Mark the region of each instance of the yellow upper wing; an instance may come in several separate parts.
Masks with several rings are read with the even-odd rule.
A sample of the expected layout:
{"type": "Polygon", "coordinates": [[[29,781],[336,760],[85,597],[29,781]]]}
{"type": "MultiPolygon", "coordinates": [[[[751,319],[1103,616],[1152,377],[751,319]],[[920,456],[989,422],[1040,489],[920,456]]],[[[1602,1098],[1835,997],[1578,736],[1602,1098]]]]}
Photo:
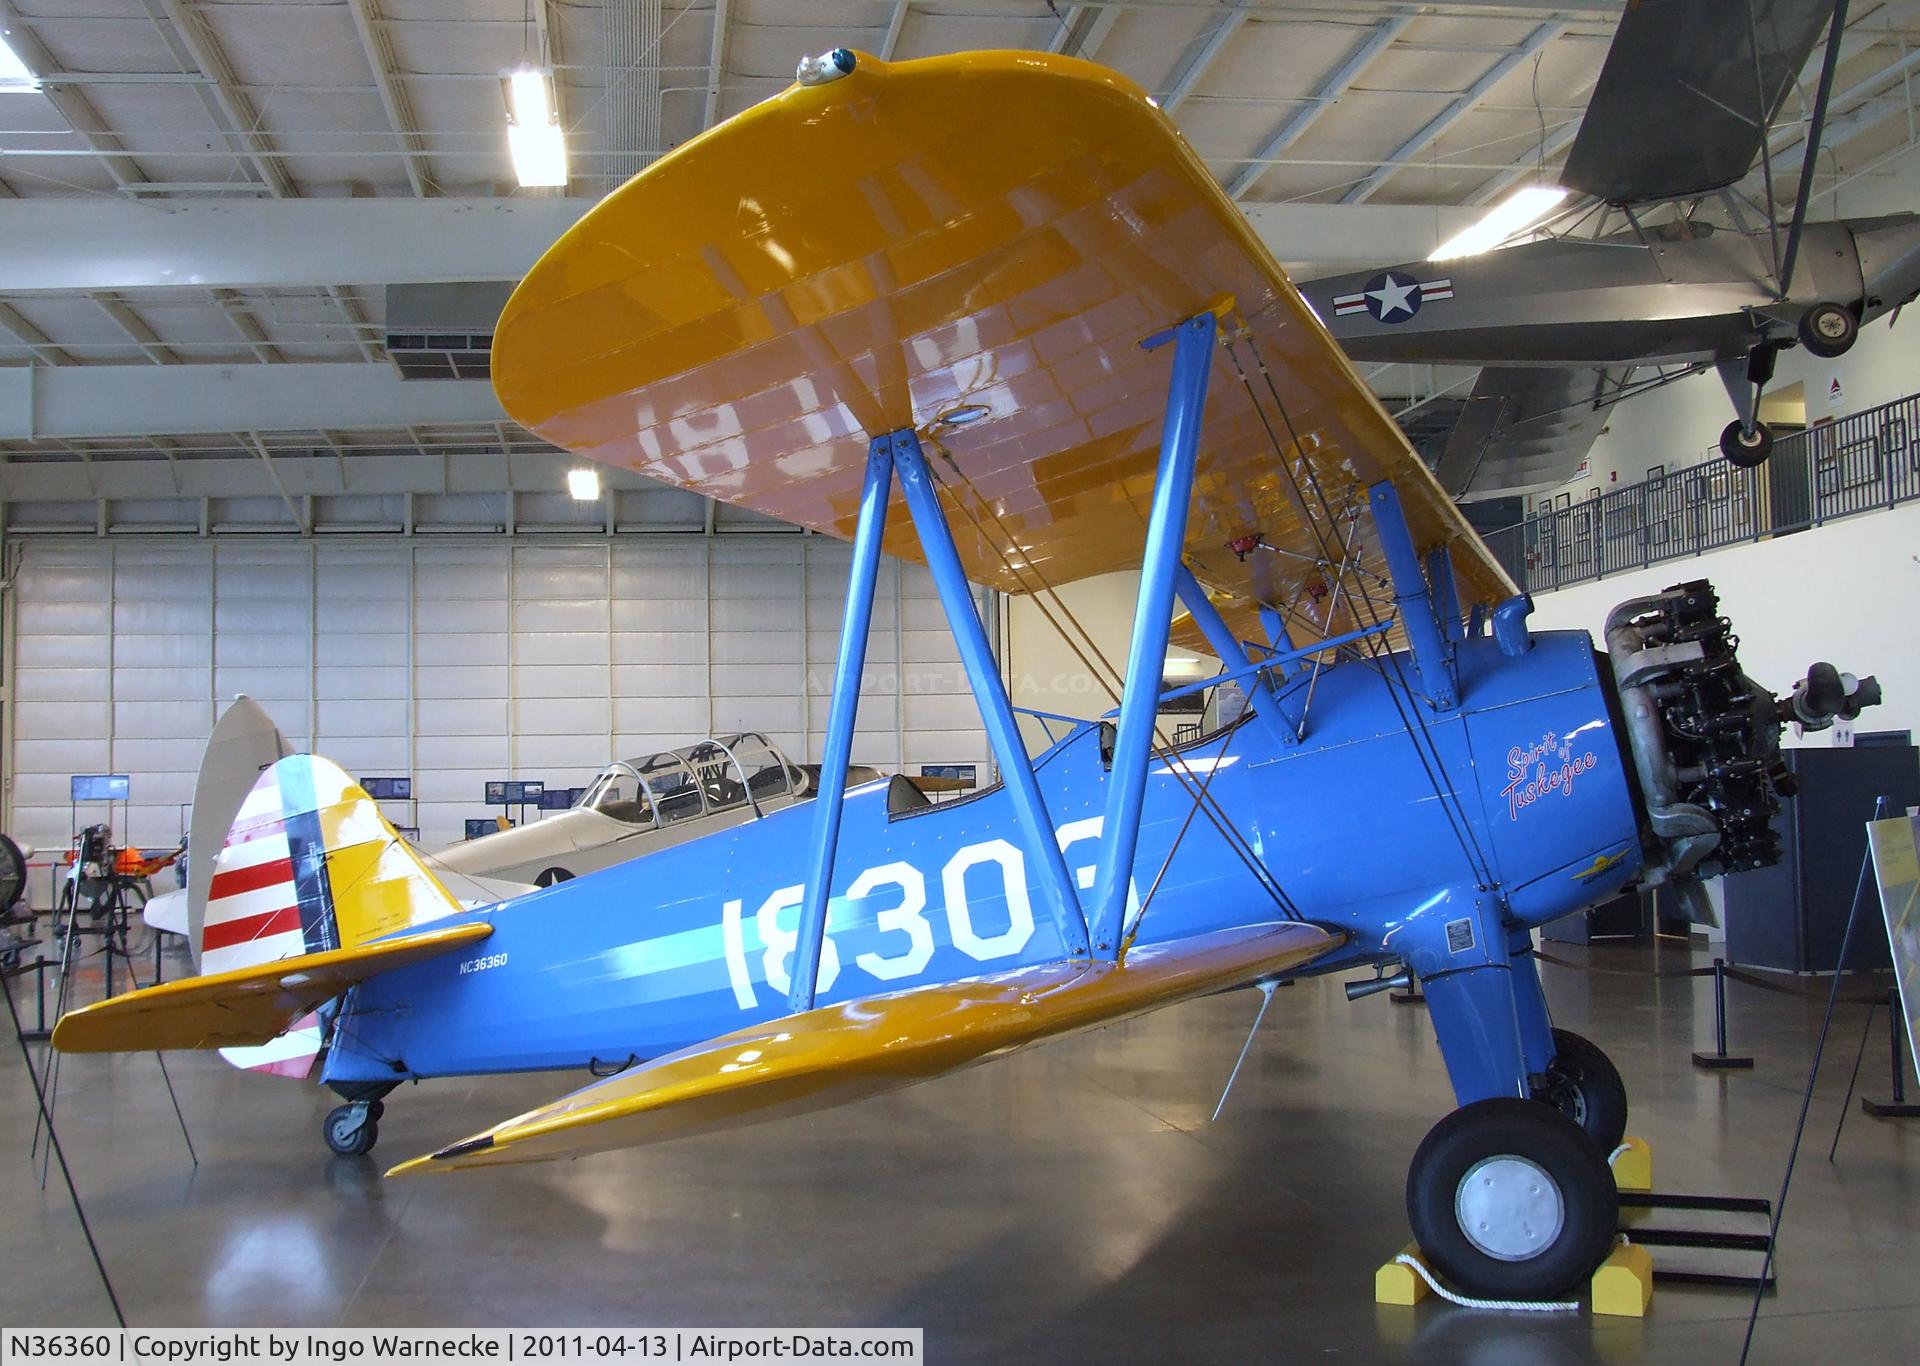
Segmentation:
{"type": "MultiPolygon", "coordinates": [[[[1224,336],[1212,377],[1185,553],[1242,633],[1257,601],[1334,627],[1340,609],[1329,589],[1343,560],[1383,570],[1362,491],[1383,478],[1398,486],[1419,549],[1451,545],[1465,603],[1495,601],[1514,590],[1240,214],[1165,116],[1125,77],[1085,61],[1029,52],[978,52],[889,64],[862,54],[850,76],[824,86],[790,88],[658,160],[579,221],[539,262],[513,295],[495,334],[493,382],[509,414],[544,437],[578,453],[843,538],[854,525],[868,437],[911,425],[939,442],[950,520],[970,578],[1014,594],[1140,563],[1171,352],[1140,350],[1142,338],[1202,309],[1221,312],[1224,336]],[[976,404],[988,415],[961,427],[941,417],[976,404]],[[1239,559],[1228,543],[1252,536],[1270,545],[1239,559]]],[[[906,516],[896,507],[886,549],[919,560],[906,516]]]]}
{"type": "Polygon", "coordinates": [[[1252,926],[1134,948],[1123,962],[1059,960],[975,978],[826,1006],[742,1029],[632,1069],[389,1172],[439,1170],[551,1159],[699,1134],[838,1105],[929,1079],[1043,1040],[1291,971],[1343,944],[1345,936],[1303,922],[1252,926]]]}

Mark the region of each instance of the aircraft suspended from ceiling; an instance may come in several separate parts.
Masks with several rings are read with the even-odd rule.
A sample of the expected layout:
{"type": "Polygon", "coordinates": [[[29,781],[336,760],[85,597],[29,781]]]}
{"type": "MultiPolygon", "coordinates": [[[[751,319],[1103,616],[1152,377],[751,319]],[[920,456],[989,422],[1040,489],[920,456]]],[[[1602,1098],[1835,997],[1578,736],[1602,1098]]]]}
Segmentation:
{"type": "Polygon", "coordinates": [[[1201,995],[1342,971],[1355,998],[1419,975],[1457,1104],[1412,1155],[1407,1211],[1422,1248],[1463,1289],[1505,1297],[1554,1295],[1588,1276],[1614,1243],[1618,1208],[1606,1157],[1626,1126],[1626,1091],[1600,1048],[1552,1025],[1531,948],[1531,928],[1639,885],[1665,884],[1698,913],[1702,877],[1777,861],[1783,720],[1820,726],[1878,700],[1874,684],[1821,667],[1783,700],[1745,678],[1710,586],[1693,583],[1616,608],[1600,655],[1587,632],[1530,632],[1530,609],[1168,118],[1126,77],[1078,59],[1028,52],[965,53],[893,64],[842,49],[802,64],[799,83],[654,162],[573,226],[518,287],[495,334],[493,383],[512,417],[565,449],[853,542],[817,798],[491,907],[464,910],[340,770],[310,755],[276,761],[243,802],[209,888],[201,975],[69,1013],[53,1037],[65,1052],[262,1045],[312,1011],[330,1032],[319,1079],[343,1097],[325,1132],[338,1153],[366,1153],[388,1093],[407,1080],[538,1069],[592,1073],[574,1093],[394,1168],[408,1174],[540,1161],[696,1135],[860,1099],[1201,995]],[[898,780],[845,788],[882,549],[928,566],[995,756],[998,784],[939,806],[898,780]],[[1057,584],[1134,567],[1141,582],[1125,666],[1069,635],[1118,704],[1104,715],[1041,718],[1064,733],[1029,757],[972,586],[1029,596],[1060,625],[1057,584]],[[1163,702],[1226,681],[1244,685],[1251,705],[1213,733],[1177,744],[1158,731],[1163,702]],[[1188,615],[1182,638],[1222,659],[1220,677],[1166,690],[1161,675],[1177,600],[1188,615]]]}
{"type": "Polygon", "coordinates": [[[1796,343],[1825,358],[1846,353],[1864,323],[1896,310],[1920,291],[1920,214],[1814,223],[1805,221],[1847,7],[1830,0],[1661,0],[1627,7],[1557,184],[1579,196],[1554,217],[1555,235],[1481,255],[1403,264],[1314,281],[1301,289],[1345,351],[1357,361],[1481,365],[1482,370],[1435,469],[1446,491],[1466,501],[1534,492],[1571,480],[1618,400],[1712,365],[1726,386],[1735,414],[1719,440],[1724,456],[1739,466],[1758,466],[1771,453],[1772,435],[1757,413],[1779,351],[1796,343]],[[1796,195],[1784,223],[1777,209],[1769,141],[1785,101],[1823,33],[1828,36],[1796,195]],[[1759,162],[1766,178],[1762,204],[1736,189],[1759,162]],[[1729,226],[1717,227],[1699,216],[1710,203],[1723,209],[1729,226]],[[1599,231],[1618,214],[1628,226],[1600,236],[1576,236],[1579,230],[1599,231]],[[1663,204],[1678,210],[1664,222],[1649,221],[1663,204]]]}

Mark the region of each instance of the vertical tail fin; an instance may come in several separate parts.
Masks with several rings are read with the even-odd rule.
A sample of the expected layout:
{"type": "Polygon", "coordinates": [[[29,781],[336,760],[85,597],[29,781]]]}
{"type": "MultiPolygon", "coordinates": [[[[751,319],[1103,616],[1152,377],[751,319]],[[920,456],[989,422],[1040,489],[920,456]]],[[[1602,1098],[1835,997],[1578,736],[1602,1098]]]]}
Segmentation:
{"type": "Polygon", "coordinates": [[[243,801],[262,774],[278,760],[295,752],[264,709],[243,693],[218,717],[201,760],[194,790],[185,886],[186,921],[197,963],[201,942],[206,900],[217,857],[243,801]]]}
{"type": "Polygon", "coordinates": [[[200,942],[202,972],[214,973],[358,944],[459,911],[460,906],[384,818],[373,800],[335,764],[313,755],[291,755],[276,762],[258,780],[244,802],[213,869],[200,942]]]}
{"type": "MultiPolygon", "coordinates": [[[[337,766],[318,756],[290,755],[266,768],[245,798],[212,869],[197,941],[202,973],[212,974],[354,945],[459,911],[460,906],[383,817],[374,801],[337,766]]],[[[322,1046],[323,1030],[319,1014],[301,1018],[281,1038],[261,1047],[221,1049],[222,1057],[239,1068],[305,1077],[322,1046]]]]}

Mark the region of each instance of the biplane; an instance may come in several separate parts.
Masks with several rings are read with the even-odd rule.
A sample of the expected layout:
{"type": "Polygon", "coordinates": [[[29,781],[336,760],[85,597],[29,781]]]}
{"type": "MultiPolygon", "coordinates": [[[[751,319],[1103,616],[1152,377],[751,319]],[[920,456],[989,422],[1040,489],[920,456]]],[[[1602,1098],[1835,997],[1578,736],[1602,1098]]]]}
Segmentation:
{"type": "Polygon", "coordinates": [[[520,283],[496,332],[494,384],[512,417],[566,449],[853,542],[818,799],[485,909],[462,911],[344,773],[318,757],[280,759],[246,798],[212,878],[201,975],[69,1013],[54,1040],[73,1052],[259,1044],[309,1010],[328,1021],[320,1079],[346,1100],[327,1120],[336,1150],[366,1152],[387,1093],[406,1080],[497,1072],[592,1069],[583,1089],[392,1169],[395,1176],[569,1157],[838,1105],[1205,994],[1357,969],[1353,995],[1417,971],[1457,1102],[1412,1156],[1407,1206],[1419,1243],[1461,1287],[1502,1296],[1556,1293],[1593,1270],[1616,1231],[1607,1157],[1626,1123],[1625,1089],[1602,1051],[1551,1023],[1528,932],[1635,884],[1696,879],[1769,861],[1782,715],[1816,723],[1871,700],[1871,683],[1826,671],[1783,702],[1745,678],[1705,583],[1622,605],[1599,653],[1588,634],[1530,632],[1529,609],[1174,126],[1135,84],[1093,63],[1027,52],[980,52],[893,63],[839,49],[803,64],[797,84],[658,160],[579,221],[520,283]],[[898,779],[844,787],[882,551],[927,564],[982,717],[999,782],[938,806],[898,779]],[[971,593],[977,583],[1057,609],[1053,585],[1122,567],[1141,571],[1125,662],[1078,643],[1116,698],[1107,715],[1044,719],[1064,730],[1030,757],[971,593]],[[1176,745],[1156,725],[1178,602],[1177,638],[1210,650],[1252,703],[1230,726],[1176,745]]]}

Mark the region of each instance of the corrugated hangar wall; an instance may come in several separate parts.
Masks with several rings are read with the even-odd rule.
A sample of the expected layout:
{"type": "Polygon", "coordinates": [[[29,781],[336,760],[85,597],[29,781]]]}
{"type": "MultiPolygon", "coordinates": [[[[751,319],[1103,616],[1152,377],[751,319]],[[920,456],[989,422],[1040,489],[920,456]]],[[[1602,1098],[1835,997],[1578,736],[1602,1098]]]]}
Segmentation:
{"type": "MultiPolygon", "coordinates": [[[[131,842],[165,848],[178,841],[204,741],[219,707],[243,691],[262,703],[295,745],[328,756],[356,776],[412,775],[418,805],[387,803],[390,820],[418,825],[427,848],[461,838],[465,819],[492,814],[482,801],[487,778],[543,779],[551,786],[584,784],[604,763],[739,730],[762,730],[792,757],[818,761],[832,679],[849,547],[817,536],[620,537],[572,544],[314,538],[297,541],[36,538],[23,543],[8,616],[12,657],[7,731],[7,832],[44,850],[65,847],[72,825],[70,774],[121,772],[132,777],[131,842]]],[[[853,761],[892,771],[925,763],[976,763],[987,778],[988,749],[930,579],[922,567],[886,560],[881,572],[853,761]]]]}

